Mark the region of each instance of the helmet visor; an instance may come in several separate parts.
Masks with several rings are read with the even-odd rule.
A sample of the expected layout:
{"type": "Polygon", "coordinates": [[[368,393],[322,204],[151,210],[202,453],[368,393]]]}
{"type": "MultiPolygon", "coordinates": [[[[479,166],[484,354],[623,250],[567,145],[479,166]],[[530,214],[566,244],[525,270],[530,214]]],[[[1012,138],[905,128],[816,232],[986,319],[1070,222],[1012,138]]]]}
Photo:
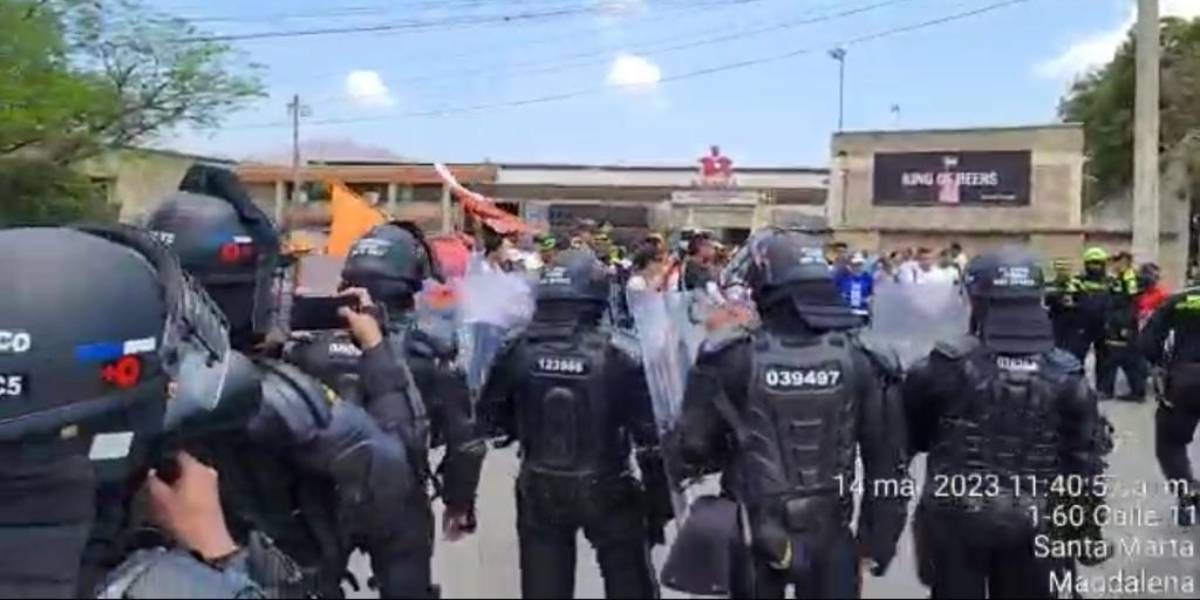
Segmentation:
{"type": "Polygon", "coordinates": [[[220,403],[230,367],[231,353],[228,326],[218,307],[193,280],[185,276],[176,290],[167,291],[172,295],[168,318],[163,337],[162,353],[164,368],[173,380],[173,393],[168,401],[164,418],[164,429],[173,430],[186,421],[212,413],[220,403]]]}

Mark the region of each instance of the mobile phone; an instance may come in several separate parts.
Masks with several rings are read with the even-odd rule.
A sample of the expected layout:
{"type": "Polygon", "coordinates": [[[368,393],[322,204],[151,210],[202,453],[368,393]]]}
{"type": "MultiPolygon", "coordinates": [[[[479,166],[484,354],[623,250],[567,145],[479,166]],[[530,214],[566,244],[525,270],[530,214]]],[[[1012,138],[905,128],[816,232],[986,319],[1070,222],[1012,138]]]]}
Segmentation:
{"type": "Polygon", "coordinates": [[[351,295],[347,296],[322,297],[314,296],[294,296],[290,316],[290,326],[293,331],[310,331],[346,329],[347,323],[338,313],[339,309],[343,307],[349,307],[355,310],[359,310],[359,297],[351,295]]]}

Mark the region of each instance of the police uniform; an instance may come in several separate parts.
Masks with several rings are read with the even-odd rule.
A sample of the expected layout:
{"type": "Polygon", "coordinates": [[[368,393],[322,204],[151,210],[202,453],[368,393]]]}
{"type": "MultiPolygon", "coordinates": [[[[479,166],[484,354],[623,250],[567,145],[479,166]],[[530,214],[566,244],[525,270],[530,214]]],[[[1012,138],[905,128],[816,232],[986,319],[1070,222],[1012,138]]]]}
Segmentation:
{"type": "Polygon", "coordinates": [[[762,327],[705,346],[688,378],[679,433],[682,459],[698,471],[721,470],[723,493],[740,504],[748,520],[749,550],[732,558],[732,597],[782,598],[787,585],[794,585],[799,598],[842,598],[860,595],[859,556],[875,561],[874,575],[882,575],[891,561],[907,516],[905,434],[898,400],[899,364],[894,355],[873,349],[856,335],[862,320],[844,305],[817,246],[805,254],[806,237],[781,234],[750,241],[762,264],[752,268],[750,280],[763,323],[762,327]],[[856,459],[861,456],[864,472],[857,535],[849,528],[854,511],[856,459]]]}
{"type": "Polygon", "coordinates": [[[99,537],[111,522],[133,521],[129,482],[138,482],[155,462],[164,478],[171,465],[159,454],[180,439],[196,439],[243,426],[261,400],[249,362],[228,347],[228,330],[216,306],[183,276],[176,260],[143,232],[122,226],[69,229],[11,229],[0,232],[0,279],[22,282],[21,293],[0,295],[0,312],[4,317],[0,354],[0,557],[0,597],[173,597],[256,598],[286,588],[301,577],[298,568],[265,538],[257,538],[233,554],[206,563],[160,536],[137,544],[105,545],[99,537]],[[70,277],[45,276],[70,272],[70,277]]]}
{"type": "Polygon", "coordinates": [[[243,541],[256,530],[264,533],[301,564],[306,577],[294,594],[341,597],[350,552],[355,545],[368,551],[376,578],[386,582],[405,554],[400,548],[413,528],[388,516],[417,485],[412,472],[412,456],[398,438],[386,430],[410,419],[408,389],[387,344],[366,350],[358,364],[366,381],[363,406],[346,402],[316,378],[259,350],[261,342],[274,323],[273,281],[279,258],[278,233],[230,173],[197,165],[185,177],[181,191],[165,199],[149,216],[148,227],[177,253],[184,268],[207,289],[230,322],[233,345],[252,356],[262,391],[262,402],[245,430],[227,432],[220,441],[202,440],[193,450],[221,470],[222,502],[236,538],[243,541]]]}
{"type": "MultiPolygon", "coordinates": [[[[384,597],[423,597],[437,594],[431,582],[431,562],[434,546],[434,522],[426,482],[432,482],[449,512],[474,520],[474,503],[487,446],[475,423],[465,376],[454,364],[457,353],[456,340],[447,332],[424,326],[414,313],[414,294],[422,289],[423,281],[436,276],[436,265],[420,231],[408,223],[394,222],[376,227],[352,245],[342,275],[344,285],[367,288],[374,300],[385,306],[388,319],[385,329],[397,379],[407,391],[407,405],[396,407],[402,413],[383,421],[385,428],[408,447],[413,475],[420,483],[392,507],[391,519],[404,524],[408,532],[396,548],[401,557],[390,573],[376,571],[384,597]],[[435,476],[428,463],[429,449],[444,444],[447,450],[435,476]]],[[[359,367],[359,353],[346,332],[323,332],[296,344],[288,353],[296,362],[349,398],[361,398],[372,381],[359,367]]]]}
{"type": "MultiPolygon", "coordinates": [[[[1187,450],[1188,445],[1193,441],[1196,428],[1200,421],[1200,293],[1190,290],[1172,296],[1152,314],[1142,334],[1141,347],[1147,360],[1154,365],[1166,371],[1165,385],[1159,398],[1159,404],[1155,418],[1155,444],[1157,457],[1164,475],[1168,480],[1185,483],[1186,487],[1180,489],[1181,501],[1194,504],[1200,493],[1200,485],[1196,482],[1187,450]]],[[[1181,511],[1180,517],[1192,517],[1190,511],[1181,511]]]]}
{"type": "Polygon", "coordinates": [[[1047,515],[1055,508],[1050,491],[1056,477],[1073,477],[1084,483],[1085,493],[1069,500],[1090,509],[1102,499],[1090,496],[1092,479],[1104,473],[1103,455],[1108,451],[1107,430],[1079,361],[1066,352],[1054,348],[1051,325],[1042,303],[1042,275],[1035,259],[1020,249],[1007,249],[977,258],[968,268],[968,291],[973,302],[973,335],[941,341],[929,355],[910,369],[904,385],[905,412],[913,450],[927,453],[927,476],[914,524],[919,574],[935,598],[1040,597],[1050,596],[1049,573],[1068,565],[1033,554],[1035,535],[1053,533],[1055,538],[1099,540],[1098,526],[1063,532],[1051,532],[1031,522],[1030,514],[1047,515]]]}
{"type": "Polygon", "coordinates": [[[1046,301],[1053,327],[1055,346],[1062,349],[1070,351],[1072,344],[1072,334],[1080,328],[1079,315],[1075,305],[1075,299],[1071,289],[1072,276],[1069,270],[1069,266],[1065,261],[1054,260],[1055,279],[1047,284],[1045,293],[1046,301]]]}
{"type": "Polygon", "coordinates": [[[1111,279],[1110,302],[1105,317],[1107,354],[1103,357],[1098,357],[1096,386],[1101,395],[1114,397],[1117,369],[1123,370],[1128,381],[1132,398],[1135,402],[1144,400],[1146,393],[1147,367],[1137,347],[1138,326],[1135,301],[1140,292],[1137,274],[1133,269],[1127,269],[1111,279]]]}
{"type": "MultiPolygon", "coordinates": [[[[602,265],[589,252],[565,251],[543,272],[539,290],[538,310],[530,327],[504,350],[491,370],[481,401],[481,413],[493,429],[520,442],[522,459],[516,488],[522,598],[561,598],[574,596],[576,537],[580,528],[595,548],[608,598],[653,598],[659,595],[650,559],[650,539],[661,540],[660,523],[647,523],[650,509],[641,484],[632,474],[630,456],[634,446],[648,450],[658,446],[652,411],[641,366],[613,342],[613,333],[599,322],[609,297],[608,279],[602,265]]],[[[644,479],[658,459],[649,453],[639,453],[644,479]]]]}

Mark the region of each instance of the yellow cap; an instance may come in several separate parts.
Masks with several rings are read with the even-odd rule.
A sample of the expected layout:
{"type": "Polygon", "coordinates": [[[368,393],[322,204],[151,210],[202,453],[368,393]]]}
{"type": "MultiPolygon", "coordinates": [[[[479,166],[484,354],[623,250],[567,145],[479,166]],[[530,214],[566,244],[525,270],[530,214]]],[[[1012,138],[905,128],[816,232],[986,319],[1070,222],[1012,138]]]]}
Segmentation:
{"type": "Polygon", "coordinates": [[[1084,262],[1104,262],[1108,260],[1108,254],[1103,248],[1097,247],[1093,247],[1085,250],[1083,257],[1084,262]]]}

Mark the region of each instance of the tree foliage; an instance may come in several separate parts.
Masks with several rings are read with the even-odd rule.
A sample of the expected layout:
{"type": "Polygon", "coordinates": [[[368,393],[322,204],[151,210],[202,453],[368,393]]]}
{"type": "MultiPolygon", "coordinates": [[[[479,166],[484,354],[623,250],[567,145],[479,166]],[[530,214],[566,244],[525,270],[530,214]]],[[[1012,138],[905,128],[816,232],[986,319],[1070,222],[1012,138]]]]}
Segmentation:
{"type": "Polygon", "coordinates": [[[89,197],[78,189],[86,183],[62,168],[107,150],[138,144],[184,126],[211,129],[240,105],[263,94],[256,66],[245,62],[229,45],[204,40],[201,33],[185,20],[153,12],[139,0],[0,0],[0,161],[0,190],[19,191],[25,199],[39,193],[65,193],[64,201],[47,197],[45,210],[18,198],[0,197],[0,214],[12,217],[19,206],[34,220],[60,214],[61,208],[74,206],[83,213],[93,210],[73,201],[89,197]],[[53,178],[39,188],[14,169],[16,165],[32,168],[42,177],[53,178]]]}
{"type": "MultiPolygon", "coordinates": [[[[1061,103],[1059,113],[1064,120],[1084,123],[1089,156],[1088,171],[1089,176],[1088,199],[1094,201],[1125,190],[1132,185],[1136,74],[1136,40],[1132,31],[1110,63],[1076,81],[1061,103]]],[[[1159,145],[1166,153],[1179,148],[1183,142],[1200,131],[1200,19],[1167,18],[1162,20],[1161,140],[1159,145]]]]}
{"type": "Polygon", "coordinates": [[[100,221],[113,219],[115,215],[98,188],[92,184],[88,178],[67,167],[43,159],[33,158],[0,158],[0,227],[19,225],[41,225],[60,224],[77,220],[100,221]]]}

